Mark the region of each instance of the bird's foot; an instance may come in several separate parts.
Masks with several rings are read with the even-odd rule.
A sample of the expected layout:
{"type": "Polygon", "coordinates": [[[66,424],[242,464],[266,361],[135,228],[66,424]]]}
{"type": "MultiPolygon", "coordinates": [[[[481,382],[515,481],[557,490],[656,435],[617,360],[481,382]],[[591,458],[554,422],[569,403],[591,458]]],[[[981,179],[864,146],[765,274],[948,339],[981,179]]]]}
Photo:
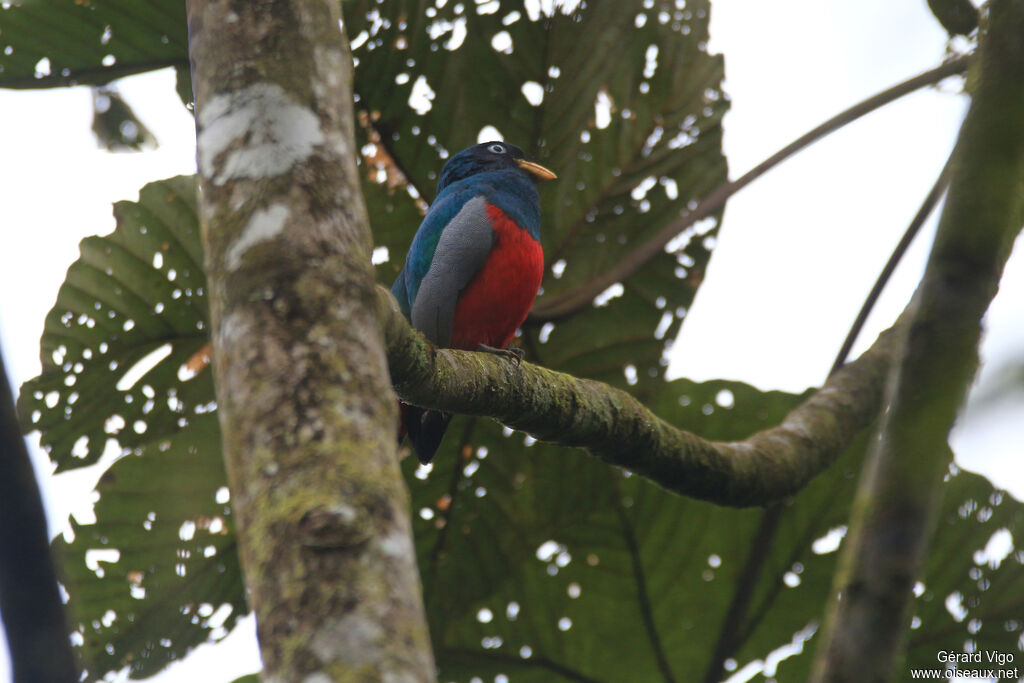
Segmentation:
{"type": "Polygon", "coordinates": [[[525,353],[522,349],[511,344],[504,349],[493,347],[485,344],[481,344],[475,349],[479,352],[485,352],[494,354],[505,358],[518,366],[525,357],[525,353]]]}

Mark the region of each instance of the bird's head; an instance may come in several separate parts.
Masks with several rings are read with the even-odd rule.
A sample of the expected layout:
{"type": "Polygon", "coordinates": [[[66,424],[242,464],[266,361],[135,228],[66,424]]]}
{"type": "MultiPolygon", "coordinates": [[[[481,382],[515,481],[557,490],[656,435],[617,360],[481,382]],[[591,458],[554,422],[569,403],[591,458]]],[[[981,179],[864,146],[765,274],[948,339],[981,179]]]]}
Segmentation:
{"type": "Polygon", "coordinates": [[[518,172],[534,180],[547,180],[557,178],[554,173],[540,165],[526,160],[523,151],[518,147],[505,142],[493,141],[478,144],[467,148],[452,156],[443,167],[438,181],[438,192],[453,183],[479,173],[505,170],[518,172]]]}

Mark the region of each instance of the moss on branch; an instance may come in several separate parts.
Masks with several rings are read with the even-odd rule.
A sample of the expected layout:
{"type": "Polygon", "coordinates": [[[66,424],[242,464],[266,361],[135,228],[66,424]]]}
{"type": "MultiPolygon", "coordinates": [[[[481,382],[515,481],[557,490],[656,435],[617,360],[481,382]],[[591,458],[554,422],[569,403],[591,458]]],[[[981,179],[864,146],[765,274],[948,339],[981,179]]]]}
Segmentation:
{"type": "Polygon", "coordinates": [[[360,189],[352,108],[352,58],[340,25],[339,4],[320,0],[243,3],[191,0],[187,8],[197,116],[200,204],[209,291],[218,413],[247,595],[256,619],[265,681],[435,681],[436,673],[424,612],[408,511],[408,493],[401,477],[393,436],[397,421],[373,304],[372,241],[360,189]]]}
{"type": "Polygon", "coordinates": [[[900,334],[881,419],[861,479],[811,680],[821,683],[892,680],[901,659],[914,605],[912,588],[923,567],[942,498],[941,484],[953,457],[947,439],[977,368],[983,316],[996,292],[1005,265],[1024,220],[1024,42],[1024,1],[994,0],[990,3],[972,70],[977,75],[973,101],[962,128],[953,161],[949,192],[923,278],[900,334]]]}
{"type": "Polygon", "coordinates": [[[660,419],[630,394],[600,382],[578,378],[527,363],[516,364],[490,354],[435,348],[407,323],[388,290],[378,286],[378,318],[384,333],[393,386],[400,397],[411,404],[465,414],[491,417],[542,440],[586,449],[602,460],[645,476],[671,491],[723,505],[740,507],[764,505],[795,493],[832,462],[877,415],[893,349],[894,331],[886,331],[862,357],[833,374],[825,385],[794,410],[777,426],[757,433],[742,442],[713,442],[675,427],[660,419]]]}

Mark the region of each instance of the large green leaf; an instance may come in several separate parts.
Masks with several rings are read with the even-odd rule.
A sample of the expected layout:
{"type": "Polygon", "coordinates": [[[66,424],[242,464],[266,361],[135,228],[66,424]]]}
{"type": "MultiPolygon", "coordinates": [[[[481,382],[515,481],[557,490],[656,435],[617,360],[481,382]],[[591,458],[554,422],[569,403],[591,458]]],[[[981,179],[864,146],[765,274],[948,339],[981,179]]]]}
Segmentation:
{"type": "MultiPolygon", "coordinates": [[[[363,141],[381,150],[364,158],[366,194],[378,244],[387,248],[391,260],[379,268],[382,281],[393,280],[421,213],[401,179],[429,200],[439,166],[448,153],[473,143],[482,127],[492,125],[559,173],[561,179],[543,191],[546,255],[554,269],[545,283],[541,302],[586,283],[726,179],[719,122],[728,105],[721,88],[722,58],[707,54],[708,0],[692,2],[580,2],[570,11],[558,2],[549,14],[523,2],[435,3],[431,0],[351,1],[342,4],[357,63],[355,86],[363,141]],[[418,83],[438,92],[426,113],[414,113],[409,101],[418,83]],[[603,121],[594,106],[603,101],[611,115],[603,121]]],[[[0,28],[11,48],[0,59],[0,87],[44,87],[65,83],[103,83],[116,76],[169,65],[187,65],[184,4],[179,0],[142,3],[112,0],[86,3],[63,0],[53,3],[17,4],[0,13],[0,28]]],[[[625,282],[622,295],[552,328],[528,327],[526,341],[534,358],[556,368],[624,385],[627,371],[639,390],[660,376],[664,338],[673,339],[704,273],[719,216],[713,216],[681,241],[674,254],[661,253],[625,282]]]]}
{"type": "MultiPolygon", "coordinates": [[[[366,196],[378,245],[388,248],[389,262],[379,267],[381,281],[393,280],[421,215],[402,178],[422,197],[431,198],[438,168],[448,153],[473,143],[482,127],[491,124],[560,174],[560,180],[543,190],[546,257],[554,269],[546,280],[541,302],[587,282],[727,178],[719,122],[728,105],[721,88],[722,58],[707,54],[708,0],[692,2],[581,2],[571,11],[539,12],[522,2],[435,3],[431,0],[353,0],[342,4],[357,63],[355,92],[362,119],[361,138],[381,150],[364,158],[366,196]],[[420,81],[438,93],[424,115],[412,111],[409,98],[420,81]],[[599,99],[607,104],[611,117],[600,121],[594,106],[599,99]]],[[[187,66],[184,2],[171,0],[138,4],[127,0],[83,3],[62,0],[52,3],[17,4],[0,13],[0,29],[11,48],[0,57],[0,87],[45,87],[66,83],[103,83],[117,76],[169,65],[187,66]]],[[[626,368],[640,387],[660,376],[664,340],[673,338],[702,278],[719,216],[690,231],[673,254],[661,253],[625,282],[622,295],[552,328],[528,327],[526,341],[533,358],[560,369],[624,385],[626,368]]]]}
{"type": "Polygon", "coordinates": [[[64,557],[75,628],[90,675],[95,678],[128,665],[135,676],[150,675],[211,636],[224,633],[246,611],[226,502],[214,500],[226,494],[212,383],[203,349],[208,341],[208,315],[193,177],[178,177],[144,186],[138,201],[115,204],[116,229],[109,236],[83,239],[80,258],[70,267],[54,308],[48,315],[41,343],[43,374],[23,385],[18,406],[27,427],[41,430],[41,442],[60,471],[95,463],[109,446],[126,454],[106,471],[99,485],[95,524],[71,523],[74,542],[55,541],[55,550],[64,557]],[[118,550],[117,561],[95,564],[93,552],[102,551],[118,550]],[[231,614],[215,613],[223,624],[211,625],[210,617],[223,604],[231,605],[231,614]]]}
{"type": "Polygon", "coordinates": [[[1007,493],[997,490],[983,477],[951,467],[936,540],[928,559],[915,608],[916,623],[909,639],[908,667],[934,663],[937,650],[961,651],[970,643],[974,648],[1013,654],[1024,649],[1024,520],[1024,506],[1007,493]]]}
{"type": "Polygon", "coordinates": [[[210,375],[196,357],[208,340],[208,317],[193,177],[179,177],[146,185],[138,202],[118,202],[113,208],[118,227],[108,236],[86,238],[81,245],[81,257],[71,266],[54,307],[47,316],[41,343],[42,374],[24,385],[19,398],[19,413],[42,433],[41,442],[60,471],[96,463],[110,439],[124,448],[140,446],[181,430],[192,416],[212,410],[213,390],[210,375]]]}
{"type": "MultiPolygon", "coordinates": [[[[560,175],[557,181],[542,186],[542,239],[550,269],[538,303],[589,282],[727,178],[719,122],[729,104],[721,89],[723,58],[707,54],[708,2],[581,2],[573,11],[531,12],[522,2],[450,3],[354,1],[342,5],[357,61],[355,89],[368,141],[383,150],[386,162],[374,166],[383,178],[385,168],[400,171],[420,196],[432,197],[439,167],[448,154],[476,142],[481,129],[489,125],[560,175]],[[414,95],[425,85],[436,92],[427,111],[413,113],[414,95]],[[598,117],[598,100],[607,103],[608,120],[598,117]]],[[[531,358],[551,367],[624,385],[627,371],[638,393],[659,381],[665,339],[673,339],[705,271],[718,219],[716,215],[689,232],[673,254],[660,253],[623,284],[622,294],[552,327],[529,326],[525,342],[531,358]]],[[[388,248],[391,260],[379,268],[382,280],[389,281],[398,271],[419,217],[412,200],[401,186],[367,191],[376,242],[388,248]]]]}
{"type": "Polygon", "coordinates": [[[30,0],[15,0],[2,5],[0,17],[0,88],[37,88],[79,84],[102,85],[122,76],[169,66],[188,66],[185,0],[48,0],[41,2],[30,0]]]}
{"type": "MultiPolygon", "coordinates": [[[[844,532],[864,445],[859,442],[834,465],[776,510],[731,510],[675,496],[641,478],[619,474],[584,456],[541,444],[517,451],[489,446],[483,460],[474,454],[493,439],[477,427],[469,435],[457,475],[448,466],[439,472],[441,487],[450,497],[441,508],[430,504],[415,526],[434,641],[443,678],[462,682],[505,674],[515,681],[722,680],[738,667],[797,642],[804,652],[787,658],[765,678],[783,681],[806,681],[836,566],[838,537],[844,532]],[[726,637],[728,643],[717,666],[711,660],[726,637]]],[[[948,477],[932,552],[921,582],[905,669],[935,666],[936,651],[970,647],[1019,655],[1024,611],[1024,553],[1007,545],[995,558],[979,553],[994,532],[1018,539],[1024,520],[1024,506],[977,475],[962,472],[948,477]],[[955,593],[964,611],[954,616],[946,602],[955,593]]],[[[800,397],[778,393],[761,393],[738,383],[677,381],[666,385],[657,408],[674,422],[719,439],[733,439],[778,420],[800,397]]]]}
{"type": "MultiPolygon", "coordinates": [[[[909,669],[943,668],[936,658],[940,650],[956,652],[989,651],[1019,656],[1024,649],[1024,554],[1019,543],[1024,525],[1024,505],[1004,492],[994,488],[986,478],[951,467],[945,483],[937,528],[921,579],[915,587],[914,615],[905,660],[897,666],[893,680],[910,679],[909,669]],[[983,552],[994,537],[999,542],[991,544],[992,555],[983,552]]],[[[771,628],[780,612],[796,609],[803,616],[813,633],[822,620],[822,607],[828,597],[836,552],[830,550],[819,574],[805,566],[798,589],[782,589],[783,596],[801,594],[799,600],[772,604],[773,613],[755,615],[763,618],[762,630],[771,628]]],[[[774,678],[781,681],[807,681],[818,638],[810,638],[801,655],[782,660],[774,678]]],[[[767,653],[747,647],[738,656],[741,665],[767,653]]],[[[784,631],[782,639],[776,632],[777,646],[789,642],[789,634],[784,631]]],[[[851,491],[837,491],[848,502],[851,491]]]]}
{"type": "Polygon", "coordinates": [[[133,678],[152,675],[202,642],[223,638],[247,610],[235,545],[216,415],[202,415],[175,438],[131,450],[106,471],[97,488],[96,523],[85,525],[71,522],[71,541],[58,537],[53,547],[62,557],[72,625],[90,681],[127,665],[133,678]]]}
{"type": "MultiPolygon", "coordinates": [[[[528,441],[488,420],[456,420],[432,470],[404,461],[413,501],[416,541],[434,643],[446,680],[505,673],[516,680],[646,680],[726,677],[727,671],[708,671],[717,646],[738,665],[766,655],[820,619],[837,553],[815,551],[815,541],[844,524],[855,484],[859,446],[777,511],[727,510],[678,497],[576,452],[528,441]]],[[[421,215],[414,194],[429,200],[444,156],[469,144],[489,124],[561,176],[542,187],[545,253],[551,266],[540,302],[586,284],[726,178],[719,122],[728,102],[721,90],[722,59],[706,54],[708,2],[582,2],[573,10],[534,14],[521,2],[434,3],[424,0],[348,0],[342,5],[354,49],[364,185],[376,242],[391,258],[377,267],[380,281],[391,283],[421,215]],[[415,113],[409,99],[420,76],[435,92],[429,111],[415,113]]],[[[192,180],[175,179],[146,186],[137,203],[119,203],[115,234],[83,242],[83,256],[71,269],[43,335],[43,375],[24,387],[20,406],[61,470],[96,461],[108,440],[129,451],[101,484],[95,525],[75,525],[73,543],[57,543],[72,571],[68,587],[93,676],[126,666],[145,676],[210,634],[210,609],[232,605],[226,629],[243,609],[226,507],[213,498],[222,485],[210,374],[200,369],[207,322],[192,180]],[[128,387],[125,372],[158,349],[171,352],[128,387]],[[118,548],[118,561],[86,564],[86,552],[118,548]],[[229,534],[210,539],[208,521],[219,518],[229,534]],[[166,479],[168,496],[146,487],[166,479]]],[[[663,382],[661,361],[704,275],[718,216],[687,232],[672,254],[662,253],[624,282],[620,295],[548,326],[528,326],[523,339],[531,361],[628,387],[669,421],[712,438],[735,439],[776,421],[799,397],[728,383],[663,382]]],[[[939,641],[953,650],[970,637],[981,647],[1013,651],[1023,609],[1020,550],[987,569],[974,555],[997,527],[1019,536],[1021,506],[975,475],[951,476],[908,660],[932,665],[939,641]],[[946,596],[959,591],[967,614],[944,612],[946,596]]],[[[77,8],[64,1],[0,10],[0,31],[13,50],[0,58],[0,87],[35,87],[75,79],[87,83],[186,59],[181,3],[91,2],[77,8]],[[169,12],[165,22],[131,22],[135,12],[169,12]],[[104,67],[106,25],[116,61],[104,67]],[[34,77],[44,55],[54,78],[34,77]],[[168,53],[148,64],[157,43],[168,53]]],[[[786,659],[779,680],[803,680],[809,656],[786,659]]]]}
{"type": "MultiPolygon", "coordinates": [[[[740,663],[762,657],[820,619],[834,568],[835,552],[816,552],[814,542],[845,523],[858,468],[859,445],[776,512],[729,510],[675,496],[639,477],[626,475],[580,453],[529,440],[489,420],[464,418],[453,423],[448,448],[429,469],[404,461],[412,497],[417,550],[435,646],[445,677],[457,680],[505,672],[523,680],[633,680],[707,669],[721,641],[729,640],[723,654],[740,663]]],[[[197,297],[178,314],[184,339],[157,335],[159,344],[171,344],[172,354],[137,381],[147,388],[138,399],[111,389],[123,375],[122,366],[87,365],[86,347],[135,358],[132,348],[153,349],[153,333],[124,336],[123,323],[105,327],[102,342],[87,321],[67,327],[59,321],[89,313],[93,299],[78,296],[69,310],[64,291],[44,338],[47,351],[65,356],[23,390],[22,403],[36,407],[55,461],[76,463],[73,436],[102,430],[111,413],[144,399],[155,402],[142,419],[150,420],[160,401],[173,408],[163,422],[114,436],[134,453],[116,463],[101,484],[96,525],[74,525],[75,542],[58,545],[72,571],[68,588],[94,676],[125,666],[144,676],[206,637],[210,610],[229,603],[232,617],[244,610],[229,530],[214,543],[200,533],[214,517],[227,521],[227,507],[213,498],[223,484],[210,384],[196,377],[183,387],[173,355],[178,344],[204,345],[205,327],[189,342],[196,320],[206,320],[202,278],[192,283],[197,297]],[[101,578],[85,568],[88,550],[119,549],[101,578]],[[165,615],[166,605],[210,605],[187,619],[165,615]],[[167,562],[188,552],[184,577],[170,575],[167,562]],[[49,414],[41,387],[59,395],[49,414]],[[68,391],[84,388],[91,392],[72,402],[68,391]],[[146,489],[148,476],[166,495],[146,489]],[[131,596],[146,588],[143,601],[131,596]],[[78,403],[93,407],[78,414],[78,403]],[[64,377],[78,377],[70,388],[64,377]]],[[[1022,505],[996,491],[981,476],[962,474],[949,478],[945,510],[921,596],[920,627],[914,631],[910,661],[925,663],[937,641],[974,637],[981,647],[1011,648],[1021,625],[1011,617],[1024,611],[1020,552],[989,569],[978,567],[974,554],[997,527],[1019,534],[1022,505]],[[969,618],[959,623],[942,611],[946,596],[959,590],[969,618]],[[1001,586],[998,603],[991,600],[991,586],[1001,586]]],[[[801,397],[730,382],[695,383],[681,380],[653,384],[647,400],[655,411],[673,423],[715,439],[736,439],[778,421],[801,397]]],[[[99,243],[140,250],[142,264],[131,281],[164,283],[169,264],[199,263],[199,245],[188,179],[174,179],[144,187],[138,204],[120,203],[118,231],[99,243]],[[151,257],[157,243],[164,261],[155,269],[151,257]],[[158,243],[147,241],[154,225],[161,225],[158,243]]],[[[123,259],[122,249],[87,249],[69,273],[98,272],[112,279],[122,270],[106,267],[123,259]]],[[[807,655],[788,660],[779,671],[785,680],[800,680],[807,667],[807,655]]],[[[167,331],[148,322],[138,328],[167,331]]],[[[151,297],[139,309],[149,314],[151,297]]]]}
{"type": "MultiPolygon", "coordinates": [[[[540,443],[523,447],[523,435],[478,429],[468,437],[470,458],[460,459],[458,477],[445,470],[440,477],[452,499],[446,510],[431,505],[432,519],[416,521],[414,528],[422,556],[442,556],[443,583],[433,580],[429,564],[421,566],[442,677],[460,681],[506,673],[514,680],[661,680],[657,651],[683,681],[682,672],[697,670],[705,664],[715,629],[708,624],[721,619],[731,579],[738,571],[761,514],[756,510],[729,510],[675,496],[645,480],[608,467],[583,454],[540,443]],[[444,549],[430,544],[439,520],[444,520],[444,549]],[[474,576],[483,566],[484,578],[474,576]]],[[[681,425],[733,439],[781,417],[799,397],[776,392],[762,393],[740,383],[714,382],[700,385],[681,380],[663,386],[664,407],[681,425]],[[739,409],[705,410],[727,391],[739,409]]]]}

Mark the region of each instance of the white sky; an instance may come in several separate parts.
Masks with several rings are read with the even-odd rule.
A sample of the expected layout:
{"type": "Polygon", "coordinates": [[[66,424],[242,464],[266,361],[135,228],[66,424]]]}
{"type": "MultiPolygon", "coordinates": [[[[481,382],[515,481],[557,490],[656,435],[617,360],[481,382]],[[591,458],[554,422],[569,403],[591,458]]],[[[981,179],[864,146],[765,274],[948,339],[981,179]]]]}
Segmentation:
{"type": "MultiPolygon", "coordinates": [[[[966,103],[952,83],[940,91],[929,90],[907,97],[836,134],[779,167],[730,200],[709,274],[684,326],[671,372],[695,379],[736,378],[763,388],[797,391],[822,382],[859,306],[948,155],[966,103]]],[[[38,342],[44,318],[84,236],[112,231],[111,202],[135,197],[145,182],[195,170],[194,125],[173,91],[173,73],[166,71],[124,80],[120,90],[161,143],[157,152],[112,155],[98,150],[89,130],[92,97],[86,89],[33,92],[0,91],[4,123],[0,128],[0,217],[8,247],[0,251],[0,341],[14,387],[39,373],[38,342]]],[[[725,147],[733,179],[814,125],[869,95],[938,64],[947,40],[923,2],[791,0],[785,4],[720,0],[713,7],[711,50],[726,54],[726,90],[733,102],[725,121],[725,147]]],[[[953,439],[959,461],[1024,499],[1024,474],[1018,462],[1024,437],[1023,400],[988,413],[970,414],[953,439]]],[[[1015,254],[987,321],[982,381],[998,375],[1002,364],[1024,356],[1024,256],[1015,254]]],[[[202,648],[152,681],[227,680],[259,668],[250,619],[221,645],[202,648]]],[[[935,222],[920,236],[862,335],[861,350],[901,311],[921,272],[935,222]]],[[[88,516],[95,472],[74,472],[42,480],[52,528],[58,533],[71,511],[88,516]]],[[[10,678],[5,652],[0,652],[0,681],[10,678]]],[[[36,449],[37,469],[49,472],[47,459],[36,449]]]]}

